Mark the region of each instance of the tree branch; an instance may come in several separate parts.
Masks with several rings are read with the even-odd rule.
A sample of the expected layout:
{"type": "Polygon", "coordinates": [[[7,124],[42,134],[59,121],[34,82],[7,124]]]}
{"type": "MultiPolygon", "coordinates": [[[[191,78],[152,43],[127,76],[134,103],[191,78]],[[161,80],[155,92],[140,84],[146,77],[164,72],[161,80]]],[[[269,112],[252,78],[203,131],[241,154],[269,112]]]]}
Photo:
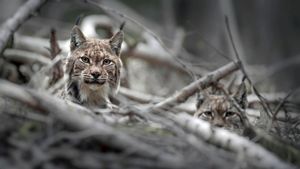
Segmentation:
{"type": "Polygon", "coordinates": [[[239,69],[240,62],[232,62],[212,72],[196,81],[193,82],[179,91],[173,95],[158,103],[152,107],[154,110],[158,110],[163,108],[172,107],[185,101],[191,96],[201,89],[204,89],[214,82],[215,82],[229,74],[239,69]]]}
{"type": "Polygon", "coordinates": [[[12,18],[11,18],[4,22],[4,23],[2,26],[0,33],[0,53],[2,53],[5,47],[7,42],[12,34],[20,27],[22,23],[26,21],[27,19],[31,17],[33,13],[39,9],[46,1],[47,0],[28,0],[24,5],[19,8],[12,18]]]}
{"type": "Polygon", "coordinates": [[[267,115],[269,119],[272,113],[267,103],[264,102],[264,100],[252,82],[250,78],[247,73],[245,68],[241,61],[238,51],[234,42],[232,33],[231,31],[228,17],[225,16],[225,18],[226,30],[227,30],[230,41],[231,44],[235,54],[236,59],[241,62],[240,69],[246,78],[248,82],[252,87],[254,92],[260,100],[261,102],[261,104],[264,110],[266,115],[267,115]]]}
{"type": "Polygon", "coordinates": [[[185,128],[190,132],[216,145],[237,153],[251,159],[256,159],[256,162],[260,167],[265,168],[281,169],[294,168],[293,166],[286,164],[281,161],[275,156],[260,146],[251,142],[247,139],[243,137],[239,137],[239,136],[226,130],[217,128],[212,128],[208,122],[203,121],[199,119],[196,119],[186,114],[177,114],[179,115],[170,114],[170,117],[177,123],[181,126],[185,128]]]}
{"type": "Polygon", "coordinates": [[[170,165],[179,166],[183,161],[177,156],[173,154],[164,153],[154,147],[150,146],[139,141],[121,132],[120,132],[98,120],[97,116],[94,116],[90,110],[76,104],[66,101],[61,100],[45,93],[39,92],[29,89],[23,88],[19,86],[4,80],[0,80],[0,94],[7,97],[20,101],[28,105],[33,108],[41,111],[45,113],[49,113],[62,122],[68,126],[76,130],[88,130],[92,129],[97,131],[98,135],[94,136],[101,141],[120,149],[126,151],[131,154],[138,154],[145,157],[158,159],[160,162],[164,162],[170,165]]]}
{"type": "MultiPolygon", "coordinates": [[[[136,101],[140,103],[157,103],[165,99],[165,98],[157,96],[144,93],[143,93],[126,88],[122,87],[120,87],[119,93],[132,100],[136,101]]],[[[191,114],[195,112],[195,105],[187,104],[182,104],[175,107],[174,108],[175,110],[180,111],[186,112],[191,114]]]]}
{"type": "Polygon", "coordinates": [[[47,65],[51,64],[51,60],[45,56],[35,53],[22,50],[14,49],[6,49],[3,54],[3,57],[8,60],[19,62],[26,64],[39,63],[43,65],[47,65]]]}

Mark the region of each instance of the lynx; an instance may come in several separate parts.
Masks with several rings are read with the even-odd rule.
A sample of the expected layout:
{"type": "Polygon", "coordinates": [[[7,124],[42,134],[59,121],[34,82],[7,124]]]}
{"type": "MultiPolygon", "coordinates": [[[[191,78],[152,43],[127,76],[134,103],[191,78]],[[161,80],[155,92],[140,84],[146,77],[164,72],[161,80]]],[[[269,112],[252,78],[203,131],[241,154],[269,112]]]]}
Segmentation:
{"type": "MultiPolygon", "coordinates": [[[[194,117],[207,121],[212,125],[216,127],[219,127],[227,129],[233,131],[235,131],[241,134],[241,133],[243,129],[243,125],[241,115],[241,113],[245,113],[243,112],[239,112],[238,110],[226,95],[218,94],[207,94],[206,96],[202,95],[198,95],[201,97],[198,97],[196,107],[197,109],[194,115],[194,117]]],[[[242,109],[245,109],[247,101],[246,100],[246,89],[244,85],[242,85],[240,89],[234,94],[232,96],[237,102],[242,109]]]]}
{"type": "Polygon", "coordinates": [[[122,24],[119,31],[109,39],[102,39],[86,38],[78,26],[74,26],[71,32],[70,53],[66,60],[64,72],[66,78],[65,93],[67,99],[91,108],[98,108],[110,106],[109,96],[115,94],[118,90],[120,83],[120,72],[122,65],[120,57],[120,52],[123,39],[123,33],[122,29],[125,24],[122,24]]]}

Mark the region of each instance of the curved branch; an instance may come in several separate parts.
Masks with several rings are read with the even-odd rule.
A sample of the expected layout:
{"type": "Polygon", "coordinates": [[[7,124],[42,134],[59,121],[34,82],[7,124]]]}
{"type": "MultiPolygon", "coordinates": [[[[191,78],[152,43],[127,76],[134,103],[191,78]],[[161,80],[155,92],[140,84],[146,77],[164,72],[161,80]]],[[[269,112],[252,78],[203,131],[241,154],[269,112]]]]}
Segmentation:
{"type": "Polygon", "coordinates": [[[0,33],[0,53],[2,53],[5,47],[7,42],[12,34],[20,27],[22,23],[32,16],[33,12],[37,11],[46,1],[47,0],[28,0],[24,5],[19,8],[12,18],[11,18],[4,22],[4,23],[2,26],[0,33]]]}
{"type": "Polygon", "coordinates": [[[172,107],[175,105],[179,104],[187,100],[187,99],[198,91],[207,88],[211,83],[215,82],[229,74],[239,69],[239,62],[232,62],[210,73],[196,81],[193,82],[179,91],[173,95],[158,103],[152,107],[154,110],[158,110],[163,108],[172,107]]]}
{"type": "Polygon", "coordinates": [[[21,50],[13,49],[5,49],[3,57],[9,60],[16,61],[24,63],[33,63],[37,62],[43,65],[47,65],[51,64],[51,60],[45,56],[37,54],[37,53],[30,52],[21,50]]]}

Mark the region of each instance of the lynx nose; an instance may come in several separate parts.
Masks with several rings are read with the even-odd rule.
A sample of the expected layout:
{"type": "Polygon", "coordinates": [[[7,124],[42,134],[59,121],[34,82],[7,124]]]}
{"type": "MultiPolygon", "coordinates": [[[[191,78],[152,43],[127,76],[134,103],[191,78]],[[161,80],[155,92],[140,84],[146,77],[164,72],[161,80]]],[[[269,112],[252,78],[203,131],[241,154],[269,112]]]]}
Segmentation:
{"type": "Polygon", "coordinates": [[[225,122],[222,118],[216,117],[213,121],[213,125],[217,127],[221,128],[225,126],[225,122]]]}
{"type": "Polygon", "coordinates": [[[97,79],[100,75],[100,72],[95,71],[97,72],[93,72],[90,74],[94,77],[93,78],[97,79]]]}
{"type": "Polygon", "coordinates": [[[220,128],[224,127],[224,125],[219,123],[220,124],[215,124],[215,126],[220,128]]]}

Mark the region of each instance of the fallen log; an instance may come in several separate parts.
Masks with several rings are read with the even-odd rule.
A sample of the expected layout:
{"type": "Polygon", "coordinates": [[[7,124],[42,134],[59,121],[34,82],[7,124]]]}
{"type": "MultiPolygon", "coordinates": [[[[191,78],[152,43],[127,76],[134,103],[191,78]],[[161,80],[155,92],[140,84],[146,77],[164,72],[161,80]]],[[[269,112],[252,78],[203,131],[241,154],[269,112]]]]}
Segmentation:
{"type": "Polygon", "coordinates": [[[160,162],[170,165],[176,168],[181,166],[183,164],[183,160],[179,157],[174,154],[170,154],[161,151],[149,145],[143,143],[105,124],[97,119],[90,110],[74,103],[62,100],[45,93],[39,91],[39,92],[26,88],[19,86],[4,80],[0,80],[0,95],[14,99],[23,103],[37,110],[41,111],[45,113],[49,113],[57,119],[73,129],[81,131],[84,130],[94,130],[98,133],[95,138],[107,144],[120,149],[131,154],[137,154],[144,157],[152,158],[156,159],[160,162]]]}
{"type": "Polygon", "coordinates": [[[293,165],[287,164],[283,162],[271,153],[259,145],[254,143],[243,137],[237,135],[224,129],[216,128],[212,128],[209,123],[199,119],[194,118],[187,114],[180,114],[176,115],[172,114],[169,114],[169,117],[175,121],[179,125],[185,128],[186,130],[211,143],[234,152],[235,152],[240,156],[245,156],[246,159],[251,159],[256,161],[256,164],[262,168],[285,169],[291,168],[295,168],[293,165]]]}
{"type": "Polygon", "coordinates": [[[197,92],[208,87],[213,83],[216,82],[227,75],[239,69],[240,62],[232,62],[216,70],[197,80],[193,82],[176,93],[162,101],[153,106],[152,109],[156,110],[160,110],[160,109],[172,107],[185,101],[191,96],[197,92]]]}

